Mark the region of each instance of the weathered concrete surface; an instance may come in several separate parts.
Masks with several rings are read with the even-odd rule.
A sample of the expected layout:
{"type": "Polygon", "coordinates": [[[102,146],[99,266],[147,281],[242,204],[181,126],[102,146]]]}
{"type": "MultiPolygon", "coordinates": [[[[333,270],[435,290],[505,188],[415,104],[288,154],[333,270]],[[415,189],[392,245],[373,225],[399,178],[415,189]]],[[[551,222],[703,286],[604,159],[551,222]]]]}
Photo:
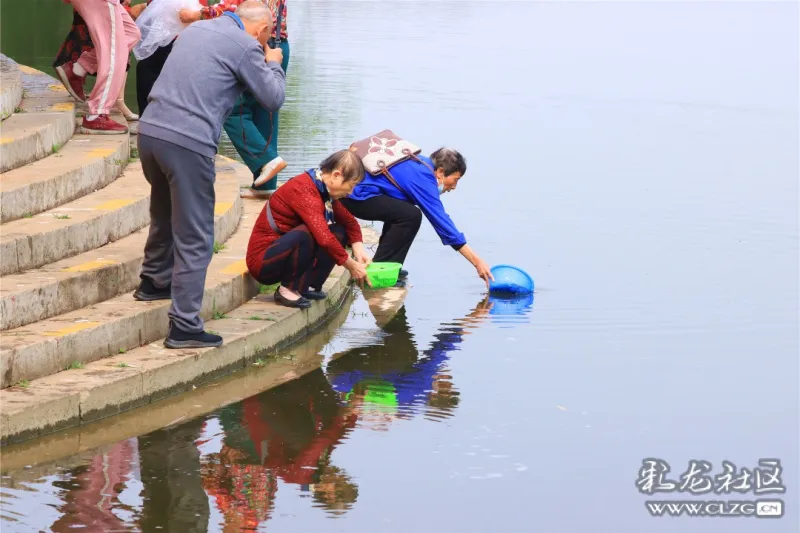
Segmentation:
{"type": "Polygon", "coordinates": [[[5,56],[0,53],[0,117],[3,121],[10,116],[21,102],[23,90],[22,84],[21,73],[17,64],[5,56]]]}
{"type": "Polygon", "coordinates": [[[38,267],[97,248],[131,234],[149,223],[149,201],[150,187],[141,170],[139,162],[128,165],[122,176],[105,188],[49,211],[44,212],[29,218],[17,220],[3,225],[0,240],[0,274],[5,275],[38,267]]]}
{"type": "MultiPolygon", "coordinates": [[[[139,274],[148,227],[110,244],[24,273],[4,276],[0,280],[0,330],[16,328],[114,298],[134,289],[139,282],[139,274]]],[[[215,215],[215,239],[220,242],[228,240],[238,225],[242,210],[242,201],[239,197],[239,183],[241,176],[249,173],[244,165],[234,166],[220,159],[215,188],[217,203],[215,215]]]]}
{"type": "MultiPolygon", "coordinates": [[[[118,297],[3,333],[3,343],[0,352],[0,378],[3,389],[22,380],[31,380],[58,372],[73,362],[91,362],[124,350],[129,350],[165,337],[167,333],[170,301],[140,302],[133,299],[129,292],[118,297]]],[[[258,285],[247,273],[244,256],[255,219],[263,206],[261,202],[247,201],[244,205],[242,220],[223,250],[213,256],[206,280],[202,315],[206,320],[216,312],[225,313],[241,305],[258,293],[258,285]]]]}
{"type": "Polygon", "coordinates": [[[0,172],[4,172],[43,158],[65,144],[73,135],[75,128],[75,103],[59,81],[37,70],[24,66],[19,66],[22,76],[24,94],[20,106],[23,112],[14,114],[2,122],[0,126],[0,172]]]}
{"type": "Polygon", "coordinates": [[[0,221],[4,223],[42,212],[62,205],[106,186],[119,176],[128,161],[130,153],[129,135],[100,136],[96,135],[74,136],[58,153],[5,173],[0,181],[0,221]]]}
{"type": "MultiPolygon", "coordinates": [[[[219,332],[226,339],[222,347],[205,349],[168,350],[163,347],[163,340],[86,365],[83,369],[69,370],[33,381],[27,388],[16,387],[0,391],[0,443],[5,444],[47,434],[57,430],[113,415],[192,388],[198,384],[244,366],[259,356],[304,336],[312,327],[337,311],[349,291],[349,274],[338,266],[323,288],[329,293],[326,301],[317,302],[308,310],[290,309],[273,304],[271,295],[262,295],[243,305],[226,317],[208,322],[207,329],[219,332]]],[[[297,373],[284,375],[285,380],[297,377],[297,373]]]]}
{"type": "Polygon", "coordinates": [[[0,172],[4,172],[43,158],[68,141],[72,135],[74,128],[72,118],[68,112],[53,112],[51,113],[27,113],[15,114],[2,122],[2,132],[0,132],[0,148],[2,155],[0,162],[0,172]]]}
{"type": "MultiPolygon", "coordinates": [[[[25,474],[45,473],[52,461],[58,460],[61,466],[64,459],[80,454],[93,453],[97,448],[180,423],[185,420],[206,414],[297,378],[320,367],[322,360],[320,353],[331,337],[346,320],[353,297],[345,297],[341,310],[333,314],[330,320],[322,323],[312,334],[302,339],[302,344],[274,353],[257,354],[256,359],[264,358],[265,363],[255,363],[252,358],[241,362],[247,369],[238,372],[239,362],[232,367],[233,373],[219,381],[209,383],[193,382],[191,389],[119,414],[113,417],[97,420],[19,443],[3,447],[0,468],[2,473],[24,469],[25,474]]],[[[115,365],[109,360],[93,364],[106,363],[102,368],[120,373],[129,370],[115,365]]],[[[25,396],[30,389],[21,389],[14,392],[25,396]]]]}

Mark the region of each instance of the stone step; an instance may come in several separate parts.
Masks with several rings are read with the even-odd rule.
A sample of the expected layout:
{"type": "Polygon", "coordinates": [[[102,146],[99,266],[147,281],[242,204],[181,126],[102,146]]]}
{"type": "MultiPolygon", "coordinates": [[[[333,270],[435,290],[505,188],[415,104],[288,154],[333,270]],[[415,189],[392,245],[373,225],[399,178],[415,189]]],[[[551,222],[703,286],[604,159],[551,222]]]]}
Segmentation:
{"type": "Polygon", "coordinates": [[[149,201],[150,187],[142,172],[140,163],[136,162],[128,166],[122,176],[103,189],[43,213],[4,224],[0,238],[0,274],[4,275],[36,268],[94,249],[129,235],[147,225],[149,221],[149,201]]]}
{"type": "MultiPolygon", "coordinates": [[[[3,331],[3,345],[0,351],[0,374],[2,389],[23,380],[32,380],[61,371],[74,362],[87,363],[147,344],[167,335],[169,301],[137,302],[129,292],[112,299],[18,328],[3,331]]],[[[216,313],[225,313],[241,305],[258,293],[258,284],[248,275],[245,263],[245,253],[255,219],[263,206],[263,202],[243,201],[243,215],[240,224],[223,249],[213,256],[207,275],[201,316],[206,320],[216,313]]],[[[249,179],[245,170],[240,175],[240,179],[249,179]]],[[[236,168],[245,168],[237,163],[236,168]]]]}
{"type": "Polygon", "coordinates": [[[5,172],[43,158],[61,148],[73,135],[75,128],[75,104],[61,83],[52,77],[32,68],[20,65],[19,69],[22,75],[23,99],[19,105],[21,112],[15,113],[2,122],[0,137],[0,149],[2,153],[0,160],[0,172],[5,172]]]}
{"type": "Polygon", "coordinates": [[[6,172],[0,179],[0,221],[4,223],[40,213],[59,206],[104,187],[117,178],[128,161],[130,150],[128,135],[101,136],[93,135],[76,135],[55,154],[25,166],[6,172]]]}
{"type": "MultiPolygon", "coordinates": [[[[223,387],[205,379],[211,376],[205,373],[200,380],[182,384],[178,390],[158,392],[158,397],[174,392],[180,392],[157,401],[156,395],[141,398],[142,408],[129,410],[98,421],[98,411],[86,411],[87,416],[94,416],[95,420],[80,419],[80,403],[70,401],[69,395],[78,392],[66,390],[68,379],[71,386],[82,371],[60,373],[31,382],[28,388],[16,388],[0,391],[0,402],[8,401],[9,416],[0,420],[3,426],[15,430],[16,435],[2,433],[3,453],[0,474],[21,470],[34,481],[49,472],[42,472],[56,464],[62,468],[75,459],[76,463],[96,448],[152,432],[174,424],[178,420],[196,418],[281,385],[318,369],[325,360],[321,355],[336,332],[347,320],[354,298],[345,295],[338,310],[324,323],[316,324],[312,333],[286,348],[273,351],[269,339],[261,339],[264,350],[253,355],[256,346],[255,332],[242,339],[247,343],[240,352],[241,360],[230,368],[232,375],[226,378],[223,387]],[[52,432],[53,426],[74,420],[73,428],[52,432]],[[43,416],[22,418],[28,409],[49,414],[43,416]],[[25,439],[25,435],[36,438],[16,446],[4,446],[10,440],[17,442],[25,439]],[[65,421],[53,418],[49,413],[59,413],[65,416],[65,421]],[[57,388],[68,394],[52,394],[57,388]],[[62,409],[65,404],[79,412],[62,409]],[[40,458],[46,455],[48,463],[40,463],[40,458]],[[245,372],[236,372],[244,366],[245,372]]],[[[107,380],[117,381],[119,371],[136,370],[135,363],[123,358],[138,355],[136,350],[87,365],[84,371],[93,372],[99,367],[106,378],[93,380],[90,388],[85,385],[78,389],[88,399],[97,397],[91,390],[106,386],[107,380]]],[[[267,329],[281,322],[267,320],[278,316],[268,316],[252,325],[267,329]]],[[[229,313],[229,317],[244,315],[248,310],[249,303],[229,313]]],[[[229,344],[242,342],[229,336],[225,338],[229,344]]],[[[104,410],[111,415],[115,411],[111,404],[104,410]]],[[[252,320],[259,315],[246,314],[243,319],[252,320]]],[[[141,376],[143,380],[155,374],[157,370],[141,376]]],[[[210,326],[222,328],[215,320],[210,326]]],[[[130,401],[130,397],[119,396],[121,400],[130,401]]],[[[114,390],[106,387],[107,394],[114,390]]]]}
{"type": "MultiPolygon", "coordinates": [[[[48,265],[44,267],[19,274],[4,276],[0,288],[0,330],[16,328],[114,298],[135,288],[139,282],[139,272],[148,231],[146,227],[128,236],[99,248],[48,265]]],[[[238,194],[239,175],[234,167],[220,159],[215,186],[217,202],[215,213],[215,241],[225,242],[237,227],[241,214],[241,201],[238,194]]]]}
{"type": "Polygon", "coordinates": [[[4,120],[13,114],[21,102],[23,91],[21,73],[17,64],[5,56],[0,53],[0,118],[4,120]]]}
{"type": "MultiPolygon", "coordinates": [[[[3,408],[0,412],[0,445],[21,441],[117,414],[187,390],[245,365],[309,334],[320,323],[337,313],[349,292],[349,273],[337,266],[323,287],[328,293],[328,300],[315,302],[307,311],[277,306],[270,295],[260,295],[238,306],[224,317],[208,321],[206,328],[222,335],[225,343],[217,348],[171,350],[164,348],[162,339],[129,351],[86,364],[82,369],[72,369],[31,381],[24,386],[0,390],[0,398],[3,408]]],[[[275,382],[283,382],[293,379],[319,365],[318,351],[303,357],[304,367],[288,368],[275,382]]]]}

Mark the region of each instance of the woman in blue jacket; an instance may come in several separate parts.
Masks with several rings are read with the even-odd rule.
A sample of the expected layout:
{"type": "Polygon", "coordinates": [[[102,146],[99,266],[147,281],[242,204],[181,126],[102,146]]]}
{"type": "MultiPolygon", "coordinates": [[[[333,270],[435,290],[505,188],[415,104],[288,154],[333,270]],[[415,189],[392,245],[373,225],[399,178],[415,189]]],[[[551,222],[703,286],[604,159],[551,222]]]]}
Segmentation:
{"type": "MultiPolygon", "coordinates": [[[[488,284],[492,276],[489,266],[468,246],[464,234],[460,232],[444,209],[440,195],[450,191],[454,191],[466,171],[466,163],[464,157],[454,149],[442,148],[431,154],[430,158],[421,155],[392,166],[390,172],[397,186],[383,175],[373,176],[369,172],[349,196],[340,202],[358,219],[383,222],[383,229],[378,248],[373,258],[373,262],[389,262],[404,263],[411,245],[420,227],[423,213],[430,222],[443,243],[460,252],[476,269],[479,276],[488,284]]],[[[404,279],[409,274],[402,269],[400,279],[404,279]]]]}

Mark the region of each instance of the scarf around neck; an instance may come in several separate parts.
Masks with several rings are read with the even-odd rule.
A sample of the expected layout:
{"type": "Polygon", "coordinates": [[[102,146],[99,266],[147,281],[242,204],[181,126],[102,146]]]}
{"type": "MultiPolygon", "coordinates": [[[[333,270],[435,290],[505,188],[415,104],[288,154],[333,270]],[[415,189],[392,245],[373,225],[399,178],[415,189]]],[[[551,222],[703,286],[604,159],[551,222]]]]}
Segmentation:
{"type": "Polygon", "coordinates": [[[306,171],[312,179],[323,201],[325,209],[325,216],[327,224],[330,225],[335,223],[334,215],[332,205],[333,200],[330,197],[327,187],[324,182],[317,177],[322,174],[321,173],[319,168],[306,171]]]}

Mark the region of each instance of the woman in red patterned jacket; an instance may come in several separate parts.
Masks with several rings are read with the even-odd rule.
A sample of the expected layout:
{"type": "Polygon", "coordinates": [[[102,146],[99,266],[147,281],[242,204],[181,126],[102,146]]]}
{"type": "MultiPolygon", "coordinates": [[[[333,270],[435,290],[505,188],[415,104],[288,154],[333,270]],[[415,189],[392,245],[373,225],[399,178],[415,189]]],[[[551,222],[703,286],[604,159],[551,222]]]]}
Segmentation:
{"type": "Polygon", "coordinates": [[[366,266],[372,260],[365,254],[360,227],[356,220],[338,200],[349,195],[366,174],[361,159],[352,151],[342,150],[326,158],[317,169],[310,170],[289,180],[276,191],[265,205],[255,224],[248,246],[246,262],[251,275],[262,284],[282,283],[275,293],[275,302],[288,307],[309,308],[312,300],[323,300],[326,296],[321,288],[335,264],[344,266],[356,281],[363,282],[366,278],[366,266]],[[355,258],[350,257],[344,247],[349,243],[355,258]]]}

